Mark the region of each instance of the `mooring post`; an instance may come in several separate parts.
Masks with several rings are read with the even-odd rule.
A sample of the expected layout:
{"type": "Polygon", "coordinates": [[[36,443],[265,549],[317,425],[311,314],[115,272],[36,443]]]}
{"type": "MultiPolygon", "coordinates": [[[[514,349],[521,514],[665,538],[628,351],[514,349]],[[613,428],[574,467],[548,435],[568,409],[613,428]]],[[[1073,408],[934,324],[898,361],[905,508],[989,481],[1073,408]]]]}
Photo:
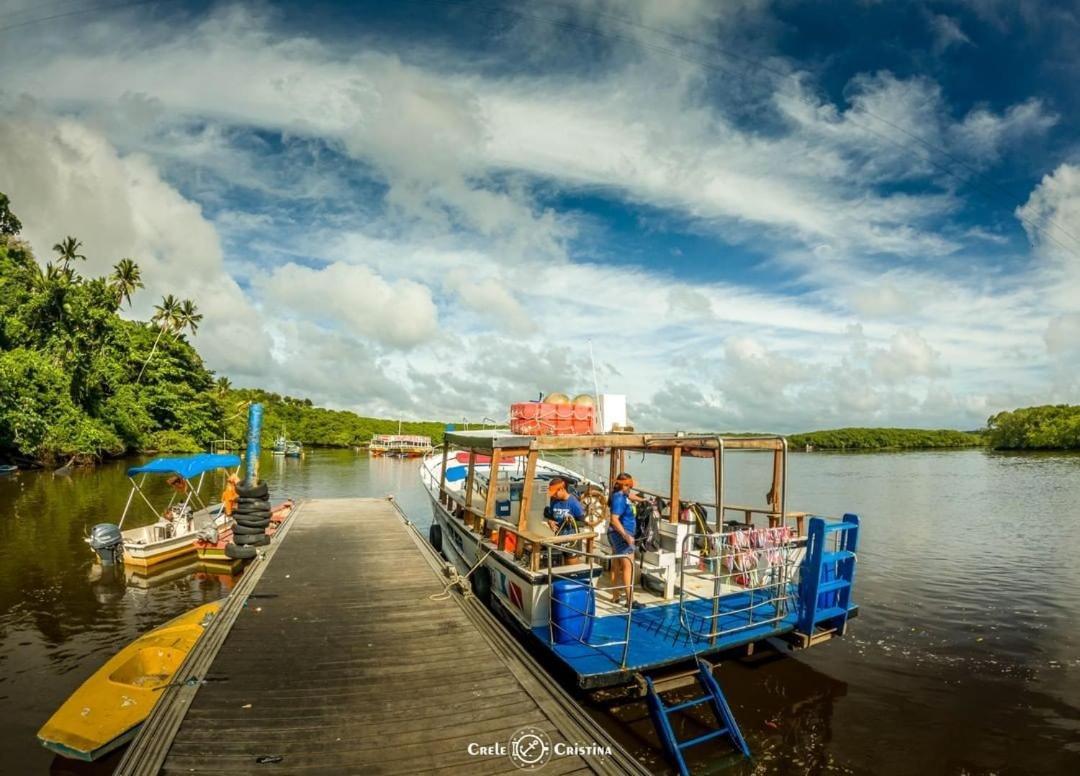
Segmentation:
{"type": "Polygon", "coordinates": [[[261,433],[263,414],[263,406],[259,403],[253,403],[249,405],[248,418],[247,445],[245,459],[245,481],[253,485],[258,483],[259,459],[261,449],[261,433]]]}

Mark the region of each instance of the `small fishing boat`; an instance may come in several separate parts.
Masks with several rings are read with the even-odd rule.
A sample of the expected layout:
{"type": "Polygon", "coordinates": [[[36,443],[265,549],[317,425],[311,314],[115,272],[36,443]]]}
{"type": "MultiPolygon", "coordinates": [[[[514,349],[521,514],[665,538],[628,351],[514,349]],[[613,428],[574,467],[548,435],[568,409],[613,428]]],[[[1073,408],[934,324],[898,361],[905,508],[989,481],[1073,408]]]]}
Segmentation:
{"type": "Polygon", "coordinates": [[[18,467],[15,465],[0,465],[0,475],[10,474],[18,471],[18,467]]]}
{"type": "Polygon", "coordinates": [[[285,447],[284,454],[286,457],[297,458],[301,458],[303,454],[303,447],[301,442],[297,440],[287,440],[285,447]]]}
{"type": "Polygon", "coordinates": [[[283,427],[281,431],[278,435],[272,448],[272,454],[275,456],[286,456],[288,441],[283,427]]]}
{"type": "Polygon", "coordinates": [[[66,758],[93,761],[131,740],[154,706],[161,693],[221,607],[224,601],[217,601],[194,609],[137,638],[109,660],[78,688],[39,730],[36,736],[46,748],[66,758]]]}
{"type": "Polygon", "coordinates": [[[122,561],[125,565],[146,568],[195,552],[195,539],[201,533],[209,532],[229,521],[220,504],[208,505],[200,494],[207,473],[240,466],[240,457],[230,454],[202,454],[192,456],[172,458],[159,458],[127,471],[132,488],[118,524],[104,523],[94,526],[87,541],[105,565],[122,561]],[[166,476],[171,487],[171,497],[164,507],[155,506],[143,489],[148,476],[166,476]],[[151,525],[125,530],[121,527],[132,510],[136,495],[157,519],[151,525]]]}

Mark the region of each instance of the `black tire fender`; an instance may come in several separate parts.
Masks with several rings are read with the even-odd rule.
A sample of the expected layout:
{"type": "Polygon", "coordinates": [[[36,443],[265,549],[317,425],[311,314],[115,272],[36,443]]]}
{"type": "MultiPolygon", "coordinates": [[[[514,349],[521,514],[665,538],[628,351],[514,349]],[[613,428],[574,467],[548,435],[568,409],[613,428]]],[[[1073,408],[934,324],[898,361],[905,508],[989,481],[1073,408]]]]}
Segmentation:
{"type": "Polygon", "coordinates": [[[485,566],[481,565],[473,571],[470,577],[471,588],[473,593],[480,601],[486,605],[490,604],[491,594],[491,574],[489,569],[485,566]]]}
{"type": "Polygon", "coordinates": [[[242,526],[247,528],[264,529],[268,526],[270,522],[269,518],[256,518],[240,515],[235,518],[235,525],[242,526]]]}
{"type": "Polygon", "coordinates": [[[269,500],[262,499],[246,498],[241,497],[237,501],[237,509],[256,511],[271,511],[271,506],[269,500]]]}
{"type": "Polygon", "coordinates": [[[234,559],[239,559],[243,560],[252,559],[257,556],[257,549],[253,546],[230,544],[226,545],[224,550],[227,557],[234,559]]]}
{"type": "Polygon", "coordinates": [[[244,525],[239,523],[234,525],[232,529],[235,536],[256,535],[265,534],[265,526],[253,527],[244,525]]]}
{"type": "Polygon", "coordinates": [[[252,485],[245,481],[238,484],[236,487],[237,496],[242,499],[267,499],[269,492],[268,486],[266,482],[260,482],[256,485],[252,485]]]}
{"type": "Polygon", "coordinates": [[[434,521],[429,528],[429,542],[434,549],[441,554],[444,554],[442,548],[442,531],[441,526],[434,521]]]}
{"type": "Polygon", "coordinates": [[[259,546],[270,544],[270,537],[263,533],[255,535],[234,534],[233,541],[236,545],[259,546]]]}

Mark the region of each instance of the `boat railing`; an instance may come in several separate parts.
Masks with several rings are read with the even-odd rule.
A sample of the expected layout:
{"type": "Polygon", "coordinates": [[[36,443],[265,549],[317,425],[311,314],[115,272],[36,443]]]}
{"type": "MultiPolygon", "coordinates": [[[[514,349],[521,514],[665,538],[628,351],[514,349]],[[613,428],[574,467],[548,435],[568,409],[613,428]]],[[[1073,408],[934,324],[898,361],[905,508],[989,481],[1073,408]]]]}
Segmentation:
{"type": "Polygon", "coordinates": [[[757,528],[746,526],[730,526],[719,532],[691,532],[683,540],[680,565],[679,608],[681,625],[692,638],[712,644],[727,636],[783,621],[793,612],[797,604],[799,574],[805,551],[806,540],[788,527],[757,528]]]}
{"type": "Polygon", "coordinates": [[[606,564],[620,557],[637,563],[631,556],[607,554],[566,545],[555,540],[565,537],[553,537],[541,543],[546,554],[549,603],[549,644],[577,644],[593,650],[625,668],[627,664],[633,616],[633,598],[635,573],[631,573],[629,585],[610,585],[604,589],[623,598],[625,607],[609,608],[601,614],[597,602],[598,587],[593,582],[602,574],[606,564]],[[615,632],[622,638],[615,636],[606,628],[600,632],[594,627],[599,620],[611,620],[616,618],[624,619],[624,626],[615,632]],[[562,553],[561,563],[556,561],[555,553],[562,553]]]}

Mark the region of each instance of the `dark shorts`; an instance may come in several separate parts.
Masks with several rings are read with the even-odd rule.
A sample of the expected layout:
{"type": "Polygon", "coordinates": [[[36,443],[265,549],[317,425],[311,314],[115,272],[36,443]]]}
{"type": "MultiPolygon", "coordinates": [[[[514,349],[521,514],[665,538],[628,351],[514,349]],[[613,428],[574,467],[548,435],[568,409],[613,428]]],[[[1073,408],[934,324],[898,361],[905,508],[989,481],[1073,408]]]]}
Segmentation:
{"type": "Polygon", "coordinates": [[[608,541],[611,546],[613,555],[623,555],[632,556],[634,551],[632,546],[628,544],[619,533],[612,531],[608,531],[608,541]]]}

